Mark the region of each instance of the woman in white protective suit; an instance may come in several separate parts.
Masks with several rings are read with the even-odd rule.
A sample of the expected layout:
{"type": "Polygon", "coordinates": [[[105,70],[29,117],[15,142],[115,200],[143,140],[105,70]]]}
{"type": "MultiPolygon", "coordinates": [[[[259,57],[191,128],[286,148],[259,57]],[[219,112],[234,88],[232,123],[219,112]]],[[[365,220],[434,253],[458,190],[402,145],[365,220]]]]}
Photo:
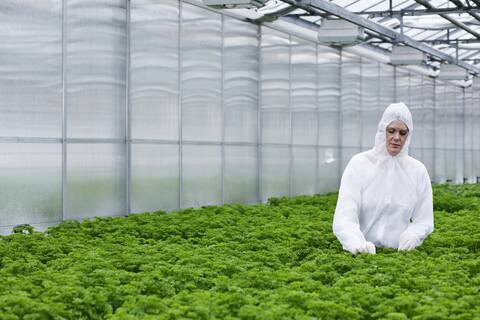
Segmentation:
{"type": "Polygon", "coordinates": [[[386,108],[379,124],[375,139],[375,148],[355,155],[349,162],[342,176],[338,199],[333,222],[333,231],[345,250],[355,254],[364,252],[374,254],[377,246],[395,248],[402,250],[411,250],[420,245],[425,238],[434,230],[431,182],[425,166],[419,161],[409,156],[408,151],[409,144],[412,137],[413,126],[411,113],[404,103],[393,103],[386,108]]]}

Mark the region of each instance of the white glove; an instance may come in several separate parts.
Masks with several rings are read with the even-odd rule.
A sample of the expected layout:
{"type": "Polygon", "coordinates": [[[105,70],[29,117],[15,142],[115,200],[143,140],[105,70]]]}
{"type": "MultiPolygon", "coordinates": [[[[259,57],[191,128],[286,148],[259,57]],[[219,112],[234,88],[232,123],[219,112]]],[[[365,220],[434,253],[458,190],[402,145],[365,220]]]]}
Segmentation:
{"type": "Polygon", "coordinates": [[[376,249],[374,244],[372,242],[366,241],[364,243],[360,244],[356,244],[344,246],[344,249],[348,251],[353,254],[362,253],[376,254],[376,249]]]}
{"type": "Polygon", "coordinates": [[[398,250],[404,250],[408,251],[412,250],[421,244],[421,240],[420,239],[416,234],[406,231],[400,235],[399,242],[398,250]]]}

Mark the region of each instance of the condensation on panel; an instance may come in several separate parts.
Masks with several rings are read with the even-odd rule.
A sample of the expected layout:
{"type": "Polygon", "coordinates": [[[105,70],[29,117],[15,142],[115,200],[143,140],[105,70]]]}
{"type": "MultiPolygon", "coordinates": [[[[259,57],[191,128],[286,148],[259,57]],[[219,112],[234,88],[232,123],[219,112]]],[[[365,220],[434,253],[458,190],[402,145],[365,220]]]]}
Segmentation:
{"type": "Polygon", "coordinates": [[[60,144],[28,143],[1,143],[0,148],[0,226],[8,226],[26,223],[40,223],[60,221],[62,218],[61,195],[62,162],[61,153],[62,149],[60,144]]]}
{"type": "Polygon", "coordinates": [[[319,148],[318,155],[318,177],[317,175],[318,183],[318,193],[321,194],[329,192],[333,192],[338,190],[341,176],[339,171],[340,161],[339,151],[338,148],[319,148]]]}
{"type": "Polygon", "coordinates": [[[318,104],[318,136],[318,144],[324,146],[338,146],[339,142],[340,106],[340,54],[338,50],[331,48],[322,46],[318,46],[317,64],[318,86],[317,94],[318,104]]]}
{"type": "Polygon", "coordinates": [[[396,101],[394,102],[402,102],[409,106],[410,102],[410,72],[400,67],[396,67],[396,76],[395,83],[396,83],[395,90],[395,95],[396,101]]]}
{"type": "Polygon", "coordinates": [[[380,69],[379,71],[380,73],[379,96],[380,116],[388,105],[394,102],[396,102],[394,98],[395,94],[395,77],[394,73],[395,67],[381,63],[379,65],[380,69]]]}
{"type": "Polygon", "coordinates": [[[131,9],[130,90],[131,122],[131,132],[132,138],[141,139],[151,139],[178,140],[179,112],[178,104],[179,96],[179,12],[179,0],[137,0],[132,2],[131,9]]]}
{"type": "Polygon", "coordinates": [[[356,147],[360,148],[361,144],[361,137],[362,137],[360,100],[361,94],[361,61],[360,57],[346,52],[342,52],[341,78],[341,112],[342,122],[341,126],[342,130],[342,146],[347,147],[356,147]]]}
{"type": "Polygon", "coordinates": [[[316,192],[317,163],[317,155],[316,148],[304,147],[293,147],[292,151],[293,155],[292,160],[292,196],[296,195],[315,194],[316,192]]]}
{"type": "Polygon", "coordinates": [[[126,0],[105,0],[101,2],[90,0],[71,0],[66,2],[67,6],[66,61],[66,90],[67,136],[71,138],[125,138],[126,78],[126,0]]]}
{"type": "Polygon", "coordinates": [[[236,20],[238,19],[224,17],[224,42],[223,65],[224,74],[223,99],[225,134],[225,141],[232,142],[257,142],[259,67],[259,41],[258,39],[259,27],[256,25],[236,20]]]}
{"type": "Polygon", "coordinates": [[[262,108],[283,108],[287,109],[289,107],[290,99],[290,42],[288,34],[287,34],[262,26],[261,29],[261,105],[262,108]]]}
{"type": "Polygon", "coordinates": [[[435,85],[435,106],[434,119],[435,127],[434,125],[435,132],[434,136],[435,142],[435,175],[433,180],[438,183],[444,183],[446,180],[445,152],[446,144],[446,133],[445,114],[446,106],[445,93],[446,85],[444,81],[436,80],[435,85]]]}
{"type": "Polygon", "coordinates": [[[222,81],[222,30],[221,15],[189,4],[182,4],[182,22],[181,43],[182,49],[181,74],[182,87],[181,92],[182,98],[182,134],[184,140],[193,141],[221,141],[222,133],[221,91],[222,81]]]}
{"type": "Polygon", "coordinates": [[[257,175],[258,173],[257,148],[248,146],[225,146],[225,155],[224,190],[224,203],[255,203],[259,201],[258,196],[258,182],[257,175]]]}
{"type": "Polygon", "coordinates": [[[261,111],[261,113],[262,143],[276,143],[289,144],[291,139],[291,134],[290,130],[291,124],[291,115],[289,109],[283,108],[268,108],[261,111]]]}
{"type": "Polygon", "coordinates": [[[316,110],[294,110],[291,115],[292,117],[292,124],[293,130],[292,143],[295,145],[317,145],[318,119],[316,110]]]}
{"type": "Polygon", "coordinates": [[[266,202],[270,197],[289,196],[290,186],[289,177],[290,171],[290,151],[288,147],[278,146],[264,146],[262,149],[262,159],[261,170],[262,174],[261,179],[261,198],[262,202],[266,202]]]}
{"type": "Polygon", "coordinates": [[[182,201],[181,208],[192,207],[198,207],[204,205],[208,205],[221,204],[222,201],[221,196],[221,146],[194,145],[183,145],[183,162],[182,201]]]}
{"type": "Polygon", "coordinates": [[[131,149],[131,212],[136,213],[160,210],[170,211],[178,208],[179,176],[179,145],[139,144],[132,144],[131,149]]]}
{"type": "Polygon", "coordinates": [[[316,109],[317,105],[316,93],[317,91],[317,81],[316,62],[317,64],[316,48],[315,44],[292,37],[291,46],[291,107],[297,109],[316,109]]]}
{"type": "Polygon", "coordinates": [[[375,137],[379,121],[381,117],[380,113],[379,104],[379,63],[376,61],[363,58],[361,60],[362,65],[361,72],[361,133],[362,134],[361,143],[362,150],[371,149],[375,143],[375,137]]]}
{"type": "Polygon", "coordinates": [[[126,192],[125,161],[125,145],[121,144],[107,144],[100,143],[96,144],[67,144],[67,184],[66,188],[67,198],[65,219],[78,219],[91,218],[97,216],[117,216],[126,214],[125,202],[126,192]]]}
{"type": "Polygon", "coordinates": [[[435,160],[434,158],[435,136],[434,110],[435,102],[435,93],[434,80],[428,77],[423,76],[422,92],[423,96],[423,129],[422,131],[423,135],[422,139],[423,143],[422,145],[423,151],[423,163],[426,167],[432,179],[434,176],[434,164],[435,160]]]}
{"type": "Polygon", "coordinates": [[[0,2],[0,27],[2,31],[0,46],[0,136],[15,137],[61,137],[62,117],[62,85],[61,81],[62,73],[62,55],[61,51],[62,35],[62,17],[61,0],[25,0],[21,1],[5,0],[0,2]]]}

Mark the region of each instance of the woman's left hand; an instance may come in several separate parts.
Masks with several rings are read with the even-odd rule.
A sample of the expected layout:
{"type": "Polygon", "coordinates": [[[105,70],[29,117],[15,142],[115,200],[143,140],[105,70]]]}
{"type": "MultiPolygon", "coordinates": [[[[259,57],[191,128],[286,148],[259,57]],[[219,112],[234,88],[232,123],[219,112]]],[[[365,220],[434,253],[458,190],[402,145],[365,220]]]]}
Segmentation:
{"type": "Polygon", "coordinates": [[[422,243],[421,242],[418,236],[411,232],[407,231],[403,233],[402,234],[399,239],[399,245],[398,250],[404,250],[408,251],[412,250],[422,243]]]}

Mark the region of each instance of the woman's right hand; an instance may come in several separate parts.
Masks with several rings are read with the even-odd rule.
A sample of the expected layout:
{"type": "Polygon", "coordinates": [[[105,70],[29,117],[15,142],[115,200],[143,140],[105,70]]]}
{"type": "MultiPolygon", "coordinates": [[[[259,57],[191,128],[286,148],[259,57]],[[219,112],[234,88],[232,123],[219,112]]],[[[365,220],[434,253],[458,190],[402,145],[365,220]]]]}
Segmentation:
{"type": "Polygon", "coordinates": [[[375,245],[372,242],[366,241],[364,243],[358,244],[349,245],[349,246],[343,248],[353,254],[362,253],[376,254],[376,249],[375,245]]]}

